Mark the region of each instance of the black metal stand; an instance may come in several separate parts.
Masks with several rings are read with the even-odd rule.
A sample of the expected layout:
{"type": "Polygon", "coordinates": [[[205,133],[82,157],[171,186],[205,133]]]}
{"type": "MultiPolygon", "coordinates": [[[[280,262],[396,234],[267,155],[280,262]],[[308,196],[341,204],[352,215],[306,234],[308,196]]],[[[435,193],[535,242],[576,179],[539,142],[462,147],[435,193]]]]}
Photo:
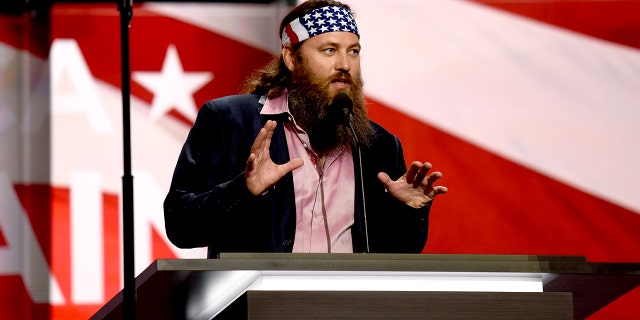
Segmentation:
{"type": "Polygon", "coordinates": [[[123,247],[124,285],[123,294],[123,299],[124,319],[136,319],[136,302],[134,248],[133,182],[133,177],[131,174],[131,148],[130,115],[130,87],[131,77],[129,55],[129,28],[133,13],[132,6],[132,0],[118,0],[118,9],[120,13],[121,41],[122,75],[122,82],[123,126],[123,147],[124,173],[122,179],[122,191],[123,211],[122,209],[123,247]]]}

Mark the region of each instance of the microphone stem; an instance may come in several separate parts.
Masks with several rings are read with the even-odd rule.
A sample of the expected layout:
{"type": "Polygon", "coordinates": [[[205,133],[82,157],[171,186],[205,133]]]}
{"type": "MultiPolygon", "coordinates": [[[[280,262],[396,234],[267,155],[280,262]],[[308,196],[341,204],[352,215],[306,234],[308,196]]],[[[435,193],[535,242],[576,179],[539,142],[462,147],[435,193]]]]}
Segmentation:
{"type": "Polygon", "coordinates": [[[360,184],[361,190],[362,203],[363,215],[365,231],[366,249],[366,253],[370,253],[368,230],[367,213],[366,209],[365,192],[364,188],[362,162],[361,150],[359,142],[354,129],[349,118],[350,115],[347,115],[347,120],[348,126],[354,138],[357,148],[357,155],[359,167],[360,184]]]}

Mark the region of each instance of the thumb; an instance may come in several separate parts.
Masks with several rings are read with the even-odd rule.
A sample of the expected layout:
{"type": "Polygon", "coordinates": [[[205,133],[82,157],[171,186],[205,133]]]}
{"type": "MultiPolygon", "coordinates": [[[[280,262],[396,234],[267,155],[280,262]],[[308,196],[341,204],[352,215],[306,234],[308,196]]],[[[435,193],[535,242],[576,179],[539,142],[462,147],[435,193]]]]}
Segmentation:
{"type": "Polygon", "coordinates": [[[379,172],[377,178],[378,176],[379,181],[382,183],[386,186],[388,183],[392,181],[392,180],[389,175],[383,172],[379,172]]]}
{"type": "Polygon", "coordinates": [[[296,169],[300,167],[304,164],[304,161],[300,158],[295,158],[288,162],[283,165],[284,168],[286,173],[287,173],[296,169]]]}

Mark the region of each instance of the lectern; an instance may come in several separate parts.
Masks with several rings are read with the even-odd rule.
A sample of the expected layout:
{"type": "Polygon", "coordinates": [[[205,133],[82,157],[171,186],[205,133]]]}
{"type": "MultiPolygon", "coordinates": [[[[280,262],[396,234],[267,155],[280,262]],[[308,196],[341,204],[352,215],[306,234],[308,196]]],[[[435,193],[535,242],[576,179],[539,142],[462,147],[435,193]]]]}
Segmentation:
{"type": "MultiPolygon", "coordinates": [[[[583,257],[563,256],[497,255],[361,254],[221,254],[220,259],[161,259],[154,262],[136,278],[137,316],[141,319],[387,319],[583,319],[640,284],[640,263],[588,263],[583,257]]],[[[94,314],[93,319],[122,319],[122,291],[94,314]]]]}

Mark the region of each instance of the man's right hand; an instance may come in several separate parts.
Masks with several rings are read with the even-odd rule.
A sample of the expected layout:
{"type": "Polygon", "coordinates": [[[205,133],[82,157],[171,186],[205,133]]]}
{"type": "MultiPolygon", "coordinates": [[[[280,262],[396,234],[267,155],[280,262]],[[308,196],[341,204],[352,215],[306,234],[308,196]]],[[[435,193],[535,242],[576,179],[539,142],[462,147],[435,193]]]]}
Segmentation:
{"type": "Polygon", "coordinates": [[[255,195],[261,194],[280,180],[285,175],[289,172],[302,166],[304,162],[301,158],[296,158],[282,165],[278,165],[273,162],[270,156],[270,146],[273,133],[277,125],[275,121],[268,120],[265,125],[258,134],[251,148],[251,153],[247,161],[245,173],[245,179],[248,190],[255,195]]]}

